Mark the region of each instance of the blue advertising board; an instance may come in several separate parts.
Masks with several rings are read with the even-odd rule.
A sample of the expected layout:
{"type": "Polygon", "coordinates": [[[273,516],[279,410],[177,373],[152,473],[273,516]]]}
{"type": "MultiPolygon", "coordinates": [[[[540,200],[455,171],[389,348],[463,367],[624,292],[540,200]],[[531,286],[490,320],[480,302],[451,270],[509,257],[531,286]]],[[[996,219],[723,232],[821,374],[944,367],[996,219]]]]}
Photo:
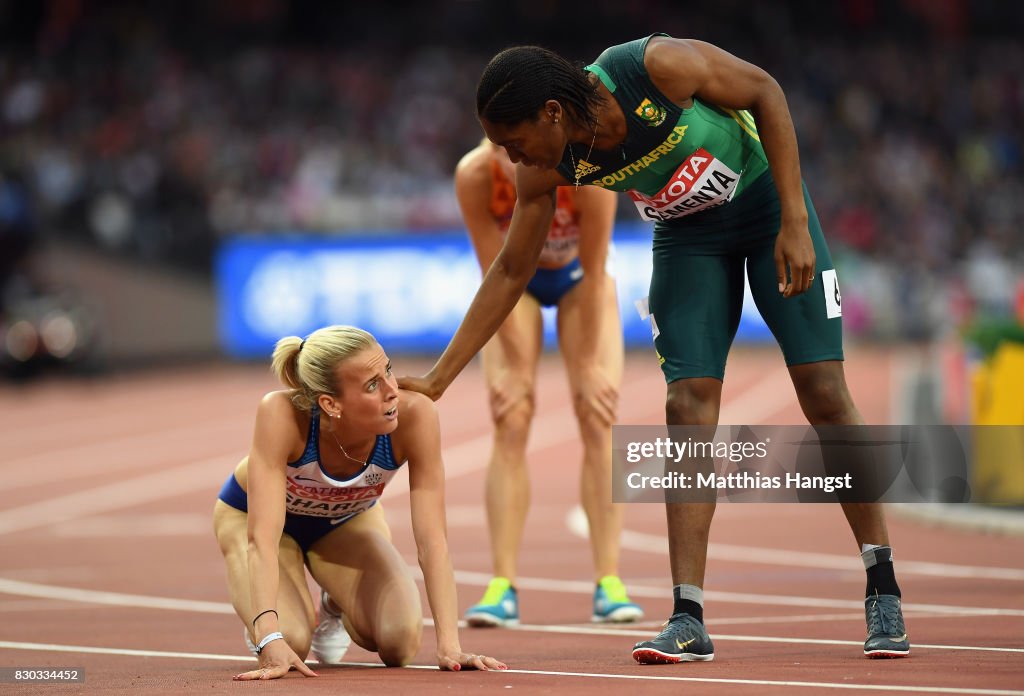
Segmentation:
{"type": "MultiPolygon", "coordinates": [[[[438,352],[448,344],[477,288],[482,275],[466,234],[460,231],[425,234],[365,234],[337,236],[238,236],[225,240],[218,252],[216,267],[220,337],[226,353],[241,358],[268,357],[277,339],[287,335],[303,336],[326,324],[352,324],[370,331],[391,352],[438,352]]],[[[616,230],[610,268],[616,279],[626,346],[651,346],[650,321],[641,319],[634,302],[647,296],[651,269],[651,237],[648,225],[619,225],[616,230]]],[[[747,293],[736,341],[771,341],[771,336],[747,293]]],[[[545,310],[546,342],[554,343],[554,310],[545,310]]]]}

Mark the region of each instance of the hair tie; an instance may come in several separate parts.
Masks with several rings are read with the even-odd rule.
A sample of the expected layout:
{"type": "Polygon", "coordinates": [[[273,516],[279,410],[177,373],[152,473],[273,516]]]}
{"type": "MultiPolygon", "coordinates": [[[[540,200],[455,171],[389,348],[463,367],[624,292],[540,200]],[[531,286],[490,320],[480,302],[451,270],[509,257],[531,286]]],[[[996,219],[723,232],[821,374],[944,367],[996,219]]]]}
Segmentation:
{"type": "Polygon", "coordinates": [[[306,343],[306,339],[302,339],[298,350],[299,350],[300,353],[306,343]]]}

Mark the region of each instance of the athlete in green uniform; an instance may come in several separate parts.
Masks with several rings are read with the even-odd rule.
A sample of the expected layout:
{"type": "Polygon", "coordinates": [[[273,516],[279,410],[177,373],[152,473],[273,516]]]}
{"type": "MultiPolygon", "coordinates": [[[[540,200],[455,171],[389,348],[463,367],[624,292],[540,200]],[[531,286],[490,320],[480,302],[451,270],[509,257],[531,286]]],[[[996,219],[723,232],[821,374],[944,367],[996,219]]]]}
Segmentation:
{"type": "MultiPolygon", "coordinates": [[[[744,288],[744,264],[754,300],[781,347],[803,411],[811,424],[861,424],[842,372],[841,294],[815,212],[802,182],[795,133],[784,95],[776,81],[762,70],[704,42],[656,35],[607,49],[595,63],[583,69],[542,48],[517,46],[492,58],[478,84],[477,112],[489,140],[505,148],[517,166],[517,203],[505,243],[444,354],[425,377],[402,379],[402,385],[438,398],[510,312],[533,273],[552,218],[556,186],[593,185],[628,192],[643,218],[654,221],[654,265],[649,302],[658,354],[668,385],[666,416],[668,425],[717,424],[726,357],[739,322],[744,288]]],[[[641,663],[711,660],[715,652],[703,623],[703,579],[714,503],[666,504],[675,611],[662,633],[635,646],[632,656],[641,663]]],[[[870,657],[901,657],[909,652],[884,516],[878,504],[842,504],[867,569],[866,612],[869,633],[863,652],[870,657]]]]}

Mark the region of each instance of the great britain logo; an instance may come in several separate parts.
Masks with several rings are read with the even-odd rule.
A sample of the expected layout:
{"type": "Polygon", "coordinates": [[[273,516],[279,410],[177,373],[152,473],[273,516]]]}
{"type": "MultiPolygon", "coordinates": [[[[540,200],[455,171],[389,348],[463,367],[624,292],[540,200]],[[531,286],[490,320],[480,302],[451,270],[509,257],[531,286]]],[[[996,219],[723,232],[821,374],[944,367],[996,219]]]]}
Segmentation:
{"type": "Polygon", "coordinates": [[[655,105],[646,97],[634,111],[646,125],[650,127],[656,127],[661,125],[665,120],[667,113],[666,107],[655,105]]]}

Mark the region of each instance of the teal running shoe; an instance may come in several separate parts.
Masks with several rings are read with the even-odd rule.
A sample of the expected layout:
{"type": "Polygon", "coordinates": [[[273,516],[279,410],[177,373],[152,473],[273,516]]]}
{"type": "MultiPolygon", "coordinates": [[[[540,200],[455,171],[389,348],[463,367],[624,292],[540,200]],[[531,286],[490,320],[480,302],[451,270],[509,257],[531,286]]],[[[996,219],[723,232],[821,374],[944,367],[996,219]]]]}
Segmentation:
{"type": "Polygon", "coordinates": [[[618,576],[605,576],[600,580],[595,589],[593,599],[592,623],[624,623],[633,622],[643,618],[644,614],[641,608],[629,599],[625,586],[618,576]]]}
{"type": "Polygon", "coordinates": [[[481,601],[466,611],[465,618],[468,625],[474,627],[498,627],[519,625],[519,614],[517,594],[515,588],[511,584],[508,578],[500,577],[495,577],[490,582],[481,601]]]}

